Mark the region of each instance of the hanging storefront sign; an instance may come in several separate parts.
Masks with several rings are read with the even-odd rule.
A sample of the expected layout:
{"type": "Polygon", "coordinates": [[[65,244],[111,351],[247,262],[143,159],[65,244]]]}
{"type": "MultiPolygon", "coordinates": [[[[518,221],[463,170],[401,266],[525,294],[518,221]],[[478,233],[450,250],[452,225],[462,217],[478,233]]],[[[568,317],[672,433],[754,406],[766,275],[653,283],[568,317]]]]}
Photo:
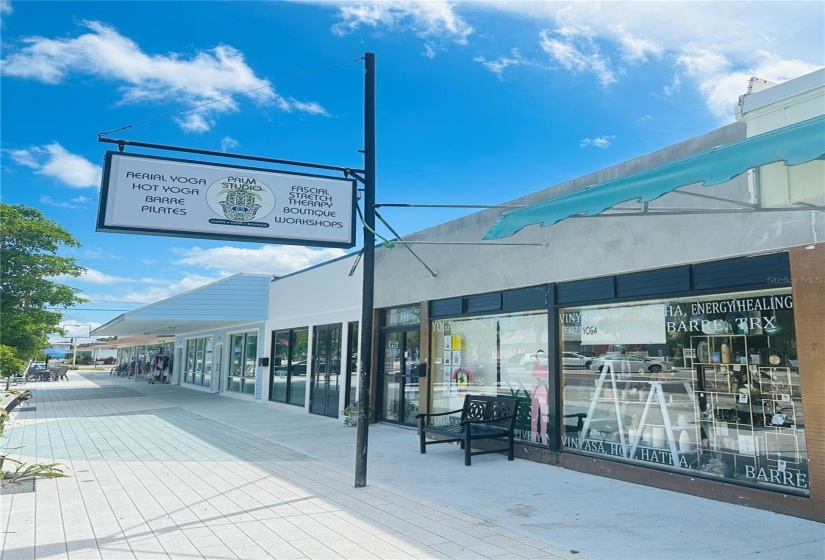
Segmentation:
{"type": "Polygon", "coordinates": [[[169,236],[344,248],[353,248],[355,240],[355,180],[167,158],[109,151],[106,155],[96,231],[169,236]]]}

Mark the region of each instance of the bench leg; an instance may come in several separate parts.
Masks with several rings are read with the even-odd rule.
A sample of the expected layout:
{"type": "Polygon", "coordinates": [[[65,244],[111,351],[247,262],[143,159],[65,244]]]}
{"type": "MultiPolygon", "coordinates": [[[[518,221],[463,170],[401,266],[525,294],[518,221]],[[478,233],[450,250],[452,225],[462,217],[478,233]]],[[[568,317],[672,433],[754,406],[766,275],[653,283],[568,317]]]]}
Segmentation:
{"type": "Polygon", "coordinates": [[[465,428],[464,440],[462,443],[464,449],[465,455],[465,466],[471,466],[471,447],[470,432],[469,428],[465,428]]]}
{"type": "Polygon", "coordinates": [[[514,458],[514,434],[512,431],[509,435],[508,440],[509,444],[508,455],[508,460],[513,462],[514,458]]]}
{"type": "Polygon", "coordinates": [[[426,454],[426,445],[425,440],[426,440],[424,428],[424,419],[419,417],[418,434],[419,432],[420,454],[426,454]]]}

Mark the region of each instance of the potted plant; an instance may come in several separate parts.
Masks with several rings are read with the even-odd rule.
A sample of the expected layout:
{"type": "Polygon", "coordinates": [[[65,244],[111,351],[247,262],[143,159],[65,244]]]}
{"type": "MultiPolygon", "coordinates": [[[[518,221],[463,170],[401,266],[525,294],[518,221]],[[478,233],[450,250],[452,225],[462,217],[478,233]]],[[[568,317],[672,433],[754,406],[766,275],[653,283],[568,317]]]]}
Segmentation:
{"type": "MultiPolygon", "coordinates": [[[[358,402],[353,402],[342,410],[341,414],[343,418],[343,422],[345,426],[357,426],[358,420],[358,411],[359,409],[358,402]]],[[[372,420],[374,414],[374,410],[372,406],[370,406],[368,412],[370,420],[372,420]]]]}

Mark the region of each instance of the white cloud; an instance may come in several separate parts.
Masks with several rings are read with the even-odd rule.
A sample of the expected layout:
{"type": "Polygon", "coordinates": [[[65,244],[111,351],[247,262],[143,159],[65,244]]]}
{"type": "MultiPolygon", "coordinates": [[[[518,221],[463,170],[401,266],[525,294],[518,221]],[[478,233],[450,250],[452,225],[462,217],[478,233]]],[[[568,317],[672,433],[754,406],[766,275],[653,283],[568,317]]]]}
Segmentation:
{"type": "Polygon", "coordinates": [[[82,254],[83,258],[92,259],[114,260],[119,258],[117,255],[107,250],[99,248],[84,248],[82,254]]]}
{"type": "Polygon", "coordinates": [[[289,110],[295,110],[308,113],[314,115],[329,116],[329,113],[320,104],[313,102],[300,101],[290,97],[289,102],[289,110]]]}
{"type": "Polygon", "coordinates": [[[34,169],[36,173],[51,177],[72,188],[85,188],[96,187],[100,186],[101,167],[92,163],[83,157],[70,153],[57,142],[43,146],[35,147],[24,150],[19,149],[6,151],[17,164],[34,169]]]}
{"type": "Polygon", "coordinates": [[[786,81],[825,66],[825,50],[822,46],[822,30],[825,25],[825,12],[820,1],[781,2],[768,0],[755,3],[729,2],[527,2],[493,1],[458,5],[508,14],[543,26],[546,30],[539,38],[540,45],[569,72],[594,72],[605,85],[622,76],[626,70],[618,64],[642,64],[654,58],[660,63],[671,64],[675,75],[672,83],[661,90],[665,96],[673,95],[679,88],[695,87],[703,96],[709,111],[723,120],[733,120],[733,108],[739,95],[745,93],[749,76],[755,76],[773,81],[786,81]]]}
{"type": "Polygon", "coordinates": [[[97,270],[87,268],[77,279],[78,281],[95,284],[106,285],[126,283],[131,282],[131,279],[109,275],[97,270]]]}
{"type": "Polygon", "coordinates": [[[482,64],[497,76],[499,80],[503,80],[503,71],[510,66],[536,65],[534,63],[529,61],[520,54],[519,50],[515,48],[511,50],[511,57],[506,57],[502,56],[494,60],[487,60],[481,56],[474,58],[474,61],[482,64]]]}
{"type": "Polygon", "coordinates": [[[454,4],[441,0],[434,0],[425,2],[394,0],[378,0],[370,2],[345,2],[338,6],[338,23],[333,26],[333,32],[341,36],[368,26],[375,29],[385,28],[394,31],[412,30],[417,36],[426,39],[425,48],[425,55],[432,58],[445,40],[464,45],[467,44],[467,39],[473,32],[473,28],[462,18],[456,14],[454,4]]]}
{"type": "Polygon", "coordinates": [[[645,38],[638,37],[626,31],[624,25],[615,25],[614,32],[619,43],[623,59],[628,62],[646,62],[649,55],[659,58],[664,52],[663,47],[653,40],[645,38]]]}
{"type": "Polygon", "coordinates": [[[98,302],[109,302],[132,303],[146,305],[192,290],[221,279],[221,277],[210,277],[198,275],[190,275],[176,281],[159,284],[140,290],[129,290],[118,293],[106,293],[102,294],[86,293],[81,294],[83,298],[98,302]]]}
{"type": "Polygon", "coordinates": [[[27,150],[16,149],[4,150],[10,155],[14,162],[20,165],[34,169],[38,169],[40,166],[31,152],[27,150]]]}
{"type": "Polygon", "coordinates": [[[265,245],[258,249],[250,249],[227,246],[210,249],[204,249],[197,247],[185,250],[181,249],[175,250],[183,256],[174,264],[196,266],[218,271],[223,276],[239,273],[257,273],[281,275],[297,271],[344,255],[345,251],[338,249],[317,249],[308,247],[279,245],[265,245]]]}
{"type": "Polygon", "coordinates": [[[221,141],[221,152],[227,152],[239,146],[239,142],[233,138],[226,136],[221,141]]]}
{"type": "Polygon", "coordinates": [[[45,205],[63,208],[78,208],[82,206],[82,204],[78,204],[70,201],[58,201],[47,195],[42,195],[38,198],[40,203],[45,205]]]}
{"type": "Polygon", "coordinates": [[[730,60],[714,51],[697,49],[685,53],[678,58],[678,63],[682,66],[684,74],[696,81],[710,111],[723,120],[732,120],[735,106],[739,96],[745,93],[751,77],[755,76],[774,83],[780,83],[816,70],[818,66],[797,60],[776,59],[767,53],[762,53],[763,59],[747,70],[735,70],[730,60]]]}
{"type": "Polygon", "coordinates": [[[0,14],[11,14],[13,11],[12,4],[11,0],[0,0],[0,14]]]}
{"type": "Polygon", "coordinates": [[[132,284],[138,283],[143,284],[161,284],[165,281],[155,278],[128,278],[109,275],[95,269],[87,268],[78,276],[59,275],[52,278],[59,281],[80,282],[101,285],[132,284]]]}
{"type": "Polygon", "coordinates": [[[610,60],[603,57],[597,44],[587,28],[580,28],[564,27],[554,31],[544,30],[540,33],[540,46],[554,60],[568,70],[575,73],[588,72],[595,74],[604,87],[617,81],[613,71],[610,67],[610,60]]]}
{"type": "Polygon", "coordinates": [[[615,135],[606,135],[593,138],[586,138],[580,141],[580,147],[583,148],[587,147],[592,146],[604,149],[609,147],[613,141],[616,137],[615,135]]]}
{"type": "Polygon", "coordinates": [[[169,102],[194,108],[175,119],[184,130],[194,132],[207,131],[214,125],[216,115],[239,111],[237,97],[228,98],[242,93],[258,105],[268,105],[274,103],[278,106],[317,115],[327,114],[318,104],[285,100],[274,91],[268,80],[259,78],[245,62],[243,53],[228,45],[219,45],[209,50],[201,50],[190,56],[178,53],[163,55],[151,55],[144,53],[136,43],[120,34],[113,28],[99,22],[89,21],[84,23],[92,32],[68,39],[51,39],[43,37],[31,37],[24,40],[27,45],[6,56],[2,66],[3,75],[36,80],[50,84],[60,84],[72,74],[87,74],[125,84],[122,88],[122,104],[169,102]]]}

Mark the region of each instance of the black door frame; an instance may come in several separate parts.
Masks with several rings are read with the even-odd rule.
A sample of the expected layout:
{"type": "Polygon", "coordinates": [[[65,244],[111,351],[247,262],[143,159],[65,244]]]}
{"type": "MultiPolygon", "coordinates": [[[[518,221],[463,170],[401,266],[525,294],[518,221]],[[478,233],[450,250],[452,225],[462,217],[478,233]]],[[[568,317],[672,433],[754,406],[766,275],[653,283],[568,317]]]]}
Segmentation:
{"type": "MultiPolygon", "coordinates": [[[[407,333],[413,332],[419,335],[419,354],[421,350],[421,324],[417,325],[405,325],[394,327],[383,328],[380,333],[379,347],[380,346],[378,381],[378,391],[376,391],[376,412],[379,420],[389,423],[404,425],[411,425],[406,419],[406,398],[405,394],[406,374],[405,354],[407,349],[407,333]],[[400,349],[400,366],[403,373],[395,376],[400,378],[399,403],[398,419],[387,419],[384,414],[384,385],[388,375],[384,370],[387,334],[402,334],[402,345],[400,349]]],[[[419,376],[415,375],[419,382],[419,391],[422,390],[419,376]]]]}

